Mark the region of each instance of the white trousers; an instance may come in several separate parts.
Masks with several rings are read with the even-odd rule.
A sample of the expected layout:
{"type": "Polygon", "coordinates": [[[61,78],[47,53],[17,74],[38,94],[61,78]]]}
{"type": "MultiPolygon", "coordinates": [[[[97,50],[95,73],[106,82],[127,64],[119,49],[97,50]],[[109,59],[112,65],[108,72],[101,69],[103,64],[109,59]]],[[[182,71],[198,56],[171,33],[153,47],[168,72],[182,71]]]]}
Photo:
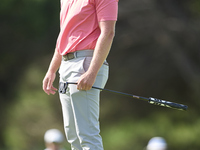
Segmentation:
{"type": "MultiPolygon", "coordinates": [[[[71,145],[72,150],[103,150],[102,139],[100,135],[99,120],[99,99],[100,91],[96,89],[92,89],[87,91],[81,91],[77,90],[77,86],[69,83],[66,94],[60,94],[60,98],[62,109],[63,115],[64,127],[66,135],[68,141],[71,145]]],[[[80,76],[87,71],[91,61],[92,57],[81,57],[66,61],[62,61],[59,72],[60,74],[60,82],[77,82],[80,76]]],[[[108,72],[109,66],[104,64],[100,69],[97,76],[95,81],[94,86],[104,88],[108,78],[108,72]]]]}

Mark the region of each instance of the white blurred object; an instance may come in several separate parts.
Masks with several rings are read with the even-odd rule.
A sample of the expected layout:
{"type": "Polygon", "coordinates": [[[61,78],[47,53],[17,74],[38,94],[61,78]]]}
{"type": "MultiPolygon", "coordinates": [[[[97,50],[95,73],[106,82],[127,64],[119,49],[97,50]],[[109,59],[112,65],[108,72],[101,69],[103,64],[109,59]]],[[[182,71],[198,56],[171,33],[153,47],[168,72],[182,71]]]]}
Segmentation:
{"type": "Polygon", "coordinates": [[[44,136],[44,141],[47,143],[62,143],[64,139],[63,134],[57,129],[49,129],[51,130],[47,130],[44,136]]]}
{"type": "Polygon", "coordinates": [[[153,138],[149,140],[147,147],[147,150],[167,150],[167,144],[164,138],[160,137],[153,137],[153,138]]]}

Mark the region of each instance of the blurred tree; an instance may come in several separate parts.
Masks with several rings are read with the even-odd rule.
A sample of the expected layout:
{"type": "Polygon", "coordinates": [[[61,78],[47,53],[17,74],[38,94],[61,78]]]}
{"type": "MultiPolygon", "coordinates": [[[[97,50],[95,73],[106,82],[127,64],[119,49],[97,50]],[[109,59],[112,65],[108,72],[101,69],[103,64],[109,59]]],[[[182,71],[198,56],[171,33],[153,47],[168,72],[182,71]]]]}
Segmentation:
{"type": "MultiPolygon", "coordinates": [[[[3,120],[0,125],[0,133],[4,131],[7,121],[7,117],[6,119],[4,111],[10,106],[12,101],[16,101],[16,90],[23,80],[19,81],[25,70],[31,63],[37,60],[45,55],[53,54],[52,50],[54,46],[59,27],[59,1],[55,6],[55,1],[51,0],[1,0],[0,11],[0,19],[1,17],[0,26],[0,33],[1,39],[0,50],[1,48],[0,55],[0,94],[1,103],[0,108],[0,116],[3,120]]],[[[0,135],[0,145],[4,145],[4,141],[1,133],[0,135]]]]}

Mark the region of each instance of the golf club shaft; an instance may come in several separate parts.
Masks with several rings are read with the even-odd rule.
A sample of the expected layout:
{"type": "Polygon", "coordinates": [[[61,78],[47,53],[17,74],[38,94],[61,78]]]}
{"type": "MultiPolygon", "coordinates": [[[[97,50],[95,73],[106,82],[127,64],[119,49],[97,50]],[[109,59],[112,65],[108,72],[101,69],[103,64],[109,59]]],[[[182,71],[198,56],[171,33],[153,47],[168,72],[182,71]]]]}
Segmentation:
{"type": "MultiPolygon", "coordinates": [[[[181,104],[176,103],[163,100],[162,100],[155,98],[150,97],[148,98],[134,95],[126,93],[121,92],[108,89],[101,88],[93,86],[92,87],[92,88],[104,91],[108,91],[113,93],[117,93],[118,94],[123,95],[134,98],[141,100],[146,101],[151,104],[161,106],[175,109],[182,110],[187,110],[188,106],[181,104]]],[[[78,83],[72,82],[66,82],[66,84],[76,84],[78,83]]]]}

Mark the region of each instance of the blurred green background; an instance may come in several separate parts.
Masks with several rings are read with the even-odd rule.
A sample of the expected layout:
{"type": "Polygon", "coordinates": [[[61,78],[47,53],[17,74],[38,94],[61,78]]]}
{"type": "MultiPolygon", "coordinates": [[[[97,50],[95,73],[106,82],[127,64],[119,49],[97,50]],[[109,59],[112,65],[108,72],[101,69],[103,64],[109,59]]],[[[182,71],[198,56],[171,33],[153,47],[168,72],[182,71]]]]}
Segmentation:
{"type": "MultiPolygon", "coordinates": [[[[105,150],[144,150],[150,138],[157,136],[161,136],[165,138],[168,144],[168,150],[200,150],[200,123],[199,110],[200,101],[200,0],[119,0],[119,15],[116,27],[116,34],[112,48],[108,58],[110,66],[110,78],[105,88],[116,90],[146,97],[150,96],[188,105],[188,111],[182,111],[151,105],[145,102],[105,92],[101,92],[101,114],[100,118],[101,126],[101,134],[103,138],[105,150]]],[[[60,2],[53,0],[1,0],[0,9],[0,95],[0,150],[37,150],[45,148],[43,138],[45,131],[51,128],[59,128],[63,133],[62,114],[58,94],[51,96],[46,95],[42,89],[42,81],[48,68],[49,63],[53,54],[56,41],[59,30],[59,16],[60,2]]],[[[58,87],[58,75],[54,85],[58,87]]],[[[69,145],[67,142],[64,146],[69,150],[69,145]]]]}

